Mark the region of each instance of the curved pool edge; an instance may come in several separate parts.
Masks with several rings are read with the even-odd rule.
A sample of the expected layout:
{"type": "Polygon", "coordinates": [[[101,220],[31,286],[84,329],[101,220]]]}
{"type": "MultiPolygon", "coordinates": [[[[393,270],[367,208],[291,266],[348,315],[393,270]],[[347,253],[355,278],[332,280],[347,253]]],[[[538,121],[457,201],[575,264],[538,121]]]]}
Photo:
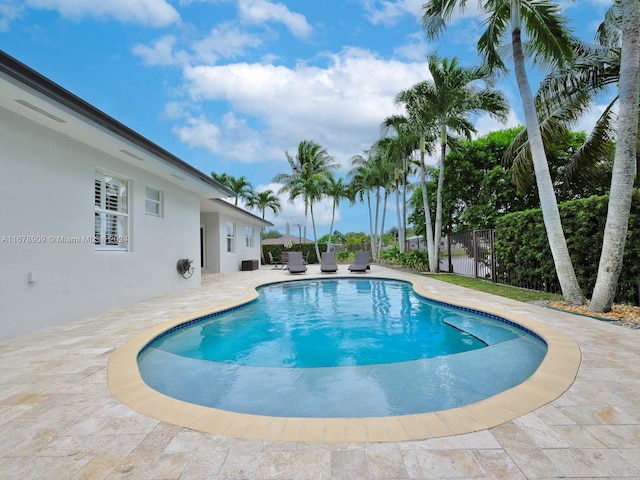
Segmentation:
{"type": "Polygon", "coordinates": [[[338,274],[330,277],[309,275],[258,283],[250,286],[246,297],[211,309],[165,321],[134,336],[113,352],[108,364],[108,385],[113,395],[123,403],[139,413],[170,423],[198,431],[242,438],[270,441],[293,441],[311,443],[383,442],[418,440],[469,433],[492,428],[535,410],[558,398],[572,385],[577,374],[581,359],[580,347],[571,339],[556,328],[523,315],[490,305],[482,305],[426,290],[422,285],[422,277],[413,275],[409,278],[375,274],[367,277],[411,282],[416,293],[430,299],[498,316],[513,322],[533,332],[547,343],[547,354],[534,374],[517,386],[481,401],[448,410],[399,416],[355,418],[316,418],[272,417],[232,412],[193,404],[170,397],[150,388],[142,379],[137,364],[137,357],[141,350],[157,336],[178,325],[203,316],[239,306],[254,300],[258,295],[257,288],[263,285],[288,281],[323,278],[353,278],[353,276],[338,274]]]}

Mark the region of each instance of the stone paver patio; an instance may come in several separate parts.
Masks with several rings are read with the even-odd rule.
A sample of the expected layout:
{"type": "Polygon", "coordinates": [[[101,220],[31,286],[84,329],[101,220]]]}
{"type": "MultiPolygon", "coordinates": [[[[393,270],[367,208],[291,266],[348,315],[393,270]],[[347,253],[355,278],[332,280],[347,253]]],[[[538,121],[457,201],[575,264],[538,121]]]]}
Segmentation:
{"type": "MultiPolygon", "coordinates": [[[[140,414],[114,397],[108,386],[107,367],[111,354],[137,334],[172,319],[238,301],[249,294],[251,285],[290,277],[286,271],[264,268],[256,271],[206,277],[202,287],[162,297],[0,342],[0,479],[310,479],[419,479],[476,478],[516,479],[591,478],[640,479],[640,331],[463,289],[428,278],[419,278],[424,290],[434,295],[457,296],[478,305],[505,308],[561,330],[581,347],[582,361],[576,380],[563,395],[538,409],[487,430],[416,441],[319,443],[255,440],[196,431],[140,414]]],[[[399,278],[417,278],[374,265],[371,276],[383,272],[399,278]]],[[[318,275],[318,265],[310,265],[307,277],[318,275]]]]}

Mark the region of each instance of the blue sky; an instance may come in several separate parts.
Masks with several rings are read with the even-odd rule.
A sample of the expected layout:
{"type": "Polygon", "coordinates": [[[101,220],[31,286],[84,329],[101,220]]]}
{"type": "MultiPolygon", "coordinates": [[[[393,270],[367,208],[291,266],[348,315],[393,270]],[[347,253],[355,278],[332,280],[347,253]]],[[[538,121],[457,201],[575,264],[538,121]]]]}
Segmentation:
{"type": "MultiPolygon", "coordinates": [[[[420,25],[422,0],[67,0],[0,0],[0,48],[202,171],[248,177],[257,190],[278,189],[270,180],[278,173],[289,171],[284,151],[295,152],[299,141],[312,140],[325,147],[342,167],[338,175],[347,175],[351,157],[370,147],[380,136],[380,123],[389,115],[402,113],[392,102],[398,92],[430,77],[425,60],[430,53],[458,57],[463,65],[477,65],[476,43],[483,26],[474,9],[477,2],[469,0],[467,11],[458,14],[440,41],[428,43],[420,25]]],[[[590,42],[611,0],[579,0],[561,3],[577,36],[590,42]]],[[[475,120],[479,134],[520,124],[523,118],[512,74],[500,80],[497,86],[509,100],[512,110],[506,125],[485,117],[475,120]]],[[[342,202],[333,228],[343,232],[368,230],[367,208],[342,202]]],[[[303,214],[302,204],[291,205],[282,197],[283,210],[278,217],[268,217],[283,233],[286,222],[303,214]]],[[[318,236],[328,233],[331,217],[330,202],[324,202],[315,208],[318,236]]],[[[602,109],[599,105],[576,128],[588,128],[602,109]]],[[[385,230],[397,223],[394,211],[387,215],[385,230]]]]}

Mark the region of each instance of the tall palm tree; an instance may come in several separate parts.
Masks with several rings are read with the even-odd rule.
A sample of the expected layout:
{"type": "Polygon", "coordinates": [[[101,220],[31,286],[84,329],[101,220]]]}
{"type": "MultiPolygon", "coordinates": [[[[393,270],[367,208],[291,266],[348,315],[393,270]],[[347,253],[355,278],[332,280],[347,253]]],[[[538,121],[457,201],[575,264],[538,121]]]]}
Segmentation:
{"type": "MultiPolygon", "coordinates": [[[[571,305],[583,305],[586,300],[580,289],[564,235],[545,151],[534,101],[525,66],[525,52],[522,41],[523,29],[530,42],[528,50],[538,60],[554,65],[562,65],[573,60],[573,41],[565,18],[560,15],[560,7],[547,0],[481,0],[480,7],[487,15],[485,22],[487,28],[479,39],[478,48],[489,68],[503,71],[507,68],[499,54],[500,43],[509,33],[516,80],[521,98],[544,222],[560,285],[566,302],[571,305]]],[[[456,7],[464,8],[468,0],[430,0],[424,6],[423,24],[429,38],[435,38],[442,32],[456,7]]]]}
{"type": "MultiPolygon", "coordinates": [[[[369,211],[371,253],[374,261],[377,259],[381,245],[381,232],[379,235],[378,228],[381,211],[381,188],[385,193],[385,205],[386,201],[388,178],[388,167],[385,160],[385,151],[380,142],[376,142],[372,147],[364,152],[366,156],[356,155],[352,157],[351,162],[353,166],[349,173],[352,178],[352,185],[360,190],[353,198],[360,198],[362,202],[365,193],[369,211]],[[372,216],[371,198],[372,192],[375,198],[374,212],[372,216]]],[[[384,209],[382,212],[384,225],[384,209]]]]}
{"type": "Polygon", "coordinates": [[[636,0],[621,0],[616,4],[620,6],[621,19],[622,41],[619,93],[620,102],[616,148],[607,217],[597,278],[590,307],[593,312],[610,311],[621,269],[628,227],[633,181],[636,174],[636,161],[638,150],[638,130],[640,71],[640,2],[636,0]]]}
{"type": "Polygon", "coordinates": [[[419,142],[419,137],[412,133],[407,126],[408,119],[401,115],[393,115],[385,119],[380,126],[384,137],[391,133],[392,143],[390,151],[392,162],[395,166],[394,178],[395,180],[396,202],[396,209],[398,220],[398,233],[399,249],[401,253],[404,253],[406,246],[406,228],[407,210],[406,212],[407,199],[406,195],[409,187],[408,178],[413,171],[413,163],[412,154],[419,142]]]}
{"type": "MultiPolygon", "coordinates": [[[[268,189],[260,192],[252,192],[247,199],[247,206],[250,208],[254,208],[260,211],[263,221],[265,218],[266,210],[269,209],[276,215],[282,210],[281,203],[277,195],[272,190],[268,189]]],[[[261,241],[260,243],[261,257],[264,263],[264,254],[262,244],[262,239],[264,235],[264,225],[261,232],[261,241]]]]}
{"type": "Polygon", "coordinates": [[[347,172],[350,179],[350,185],[351,195],[354,203],[358,198],[361,203],[366,200],[368,209],[370,246],[372,253],[376,248],[376,242],[374,232],[374,226],[371,199],[371,192],[374,187],[374,175],[368,165],[373,155],[372,148],[364,151],[364,155],[358,154],[353,156],[351,159],[352,168],[347,172]]]}
{"type": "MultiPolygon", "coordinates": [[[[624,84],[621,77],[623,39],[631,47],[639,40],[630,40],[630,32],[623,38],[622,24],[638,12],[627,11],[623,16],[623,1],[616,0],[608,11],[598,30],[595,45],[577,43],[575,47],[576,59],[571,67],[551,72],[543,82],[536,97],[537,108],[540,116],[543,136],[553,136],[559,128],[568,127],[590,108],[595,98],[610,86],[619,86],[619,94],[613,96],[582,147],[576,151],[565,170],[567,179],[590,182],[597,181],[603,164],[608,159],[610,146],[616,136],[618,140],[614,168],[617,173],[611,180],[610,204],[607,218],[609,235],[604,239],[596,284],[589,310],[596,312],[610,311],[621,269],[628,224],[634,173],[640,164],[637,130],[620,127],[614,107],[619,102],[624,84]],[[632,152],[628,147],[635,140],[636,146],[632,152]],[[631,139],[622,137],[630,135],[631,139]]],[[[526,164],[530,156],[524,138],[517,138],[512,148],[516,172],[526,175],[521,165],[526,164]]],[[[630,116],[640,122],[640,117],[632,112],[630,116]]],[[[636,184],[640,186],[640,177],[636,175],[636,184]]],[[[633,29],[634,24],[627,23],[627,28],[633,29]]],[[[633,52],[626,58],[635,58],[633,52]]]]}
{"type": "Polygon", "coordinates": [[[464,134],[469,140],[475,131],[470,121],[469,116],[484,111],[504,121],[507,117],[508,105],[502,94],[489,88],[480,89],[477,85],[478,80],[486,82],[490,79],[489,69],[479,67],[469,68],[458,67],[456,57],[450,60],[446,58],[440,59],[436,56],[431,56],[428,61],[430,71],[433,77],[433,89],[429,90],[430,95],[426,100],[435,111],[440,140],[440,152],[438,182],[436,202],[436,214],[434,234],[435,258],[439,259],[442,228],[442,198],[445,174],[445,162],[449,131],[464,134]]]}
{"type": "Polygon", "coordinates": [[[332,175],[328,177],[328,178],[324,186],[324,191],[326,195],[332,199],[332,216],[327,247],[330,248],[332,243],[333,228],[334,224],[336,210],[339,205],[341,200],[350,198],[350,193],[349,186],[344,181],[343,177],[336,178],[332,175]]]}
{"type": "MultiPolygon", "coordinates": [[[[285,154],[291,169],[291,173],[282,173],[275,176],[272,181],[283,185],[278,193],[288,192],[291,203],[299,196],[303,198],[305,210],[305,220],[311,207],[316,255],[320,258],[312,207],[314,201],[319,200],[322,195],[321,186],[334,169],[339,168],[340,164],[334,163],[333,157],[328,154],[327,150],[313,141],[304,140],[299,143],[296,155],[292,156],[287,151],[285,154]]],[[[305,239],[306,237],[306,221],[305,223],[305,239]]]]}
{"type": "Polygon", "coordinates": [[[319,244],[318,246],[317,236],[313,206],[317,201],[321,200],[324,194],[324,187],[326,179],[318,174],[307,178],[298,177],[289,191],[289,202],[294,203],[296,198],[302,197],[311,214],[312,228],[314,239],[314,245],[317,259],[320,259],[319,244]]]}
{"type": "Polygon", "coordinates": [[[403,133],[418,139],[420,174],[420,181],[425,217],[425,234],[430,270],[436,272],[438,261],[435,257],[435,252],[431,212],[429,206],[427,186],[427,168],[425,162],[425,153],[434,154],[432,142],[437,138],[435,130],[435,118],[430,109],[424,107],[420,93],[420,87],[405,90],[399,93],[394,99],[394,103],[404,105],[407,112],[406,120],[403,125],[403,133]]]}

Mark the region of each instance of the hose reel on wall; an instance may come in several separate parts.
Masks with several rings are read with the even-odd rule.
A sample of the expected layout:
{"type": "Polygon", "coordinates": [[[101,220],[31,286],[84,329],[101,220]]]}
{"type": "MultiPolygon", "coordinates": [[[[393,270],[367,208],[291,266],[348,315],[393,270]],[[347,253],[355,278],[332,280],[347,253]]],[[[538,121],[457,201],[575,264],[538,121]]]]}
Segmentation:
{"type": "Polygon", "coordinates": [[[185,278],[190,278],[192,275],[195,269],[193,266],[193,260],[184,258],[186,259],[179,259],[177,263],[177,272],[185,278]]]}

